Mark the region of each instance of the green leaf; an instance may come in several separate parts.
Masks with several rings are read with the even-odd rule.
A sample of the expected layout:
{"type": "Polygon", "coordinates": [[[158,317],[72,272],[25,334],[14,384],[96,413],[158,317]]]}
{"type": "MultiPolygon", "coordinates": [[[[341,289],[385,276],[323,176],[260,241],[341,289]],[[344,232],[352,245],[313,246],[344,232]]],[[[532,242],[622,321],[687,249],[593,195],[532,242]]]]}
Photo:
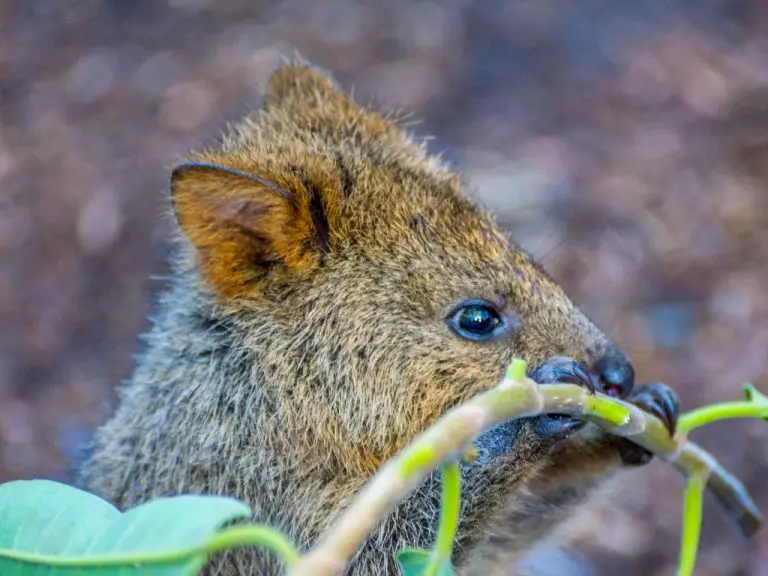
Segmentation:
{"type": "Polygon", "coordinates": [[[9,482],[0,486],[0,573],[4,576],[134,576],[195,575],[206,562],[205,545],[227,522],[251,516],[251,510],[240,501],[225,497],[189,495],[157,499],[121,514],[116,508],[96,496],[67,485],[45,480],[9,482]]]}
{"type": "MultiPolygon", "coordinates": [[[[422,576],[430,560],[431,553],[429,550],[416,548],[406,548],[397,553],[397,560],[401,567],[403,576],[422,576]]],[[[455,576],[456,572],[449,561],[444,561],[437,570],[437,576],[455,576]]]]}

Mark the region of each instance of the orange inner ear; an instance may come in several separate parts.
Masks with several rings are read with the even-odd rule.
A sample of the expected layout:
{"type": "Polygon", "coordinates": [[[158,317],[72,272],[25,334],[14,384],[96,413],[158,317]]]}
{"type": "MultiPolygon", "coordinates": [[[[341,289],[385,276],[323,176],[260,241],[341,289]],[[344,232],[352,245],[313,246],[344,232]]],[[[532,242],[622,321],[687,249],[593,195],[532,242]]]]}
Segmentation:
{"type": "MultiPolygon", "coordinates": [[[[225,297],[233,297],[258,291],[259,282],[278,265],[286,269],[305,269],[317,262],[320,255],[317,232],[327,235],[327,220],[325,232],[316,229],[317,216],[312,209],[313,196],[296,177],[284,177],[280,184],[290,183],[289,190],[261,177],[221,165],[209,163],[190,163],[181,165],[174,170],[172,178],[172,192],[173,202],[181,229],[199,253],[199,267],[205,279],[218,294],[225,297]]],[[[321,202],[320,213],[324,215],[321,197],[313,202],[321,202]]]]}

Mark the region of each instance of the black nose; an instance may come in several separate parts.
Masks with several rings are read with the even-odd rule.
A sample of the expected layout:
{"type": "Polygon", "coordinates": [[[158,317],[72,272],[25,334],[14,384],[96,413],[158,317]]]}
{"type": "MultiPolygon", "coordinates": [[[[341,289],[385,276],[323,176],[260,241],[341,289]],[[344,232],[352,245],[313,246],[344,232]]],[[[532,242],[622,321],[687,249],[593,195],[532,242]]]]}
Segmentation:
{"type": "Polygon", "coordinates": [[[615,348],[611,348],[595,364],[593,370],[599,385],[603,392],[608,395],[621,398],[626,398],[631,392],[634,386],[635,374],[631,363],[621,351],[615,348]]]}

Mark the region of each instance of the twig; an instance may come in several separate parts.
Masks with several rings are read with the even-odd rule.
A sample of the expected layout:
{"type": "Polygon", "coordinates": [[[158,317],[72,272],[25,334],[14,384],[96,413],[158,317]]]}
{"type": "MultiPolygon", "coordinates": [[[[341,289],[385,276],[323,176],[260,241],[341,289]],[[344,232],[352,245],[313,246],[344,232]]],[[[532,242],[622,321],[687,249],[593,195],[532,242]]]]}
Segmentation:
{"type": "Polygon", "coordinates": [[[540,386],[524,376],[519,364],[513,362],[505,377],[499,385],[450,410],[406,448],[385,464],[364,488],[321,541],[291,568],[290,576],[306,575],[321,576],[339,573],[379,520],[385,517],[400,501],[421,484],[442,461],[463,455],[476,437],[486,430],[508,420],[548,413],[555,413],[586,417],[612,433],[629,438],[675,466],[687,478],[706,470],[711,480],[707,486],[736,522],[747,537],[763,522],[759,511],[739,481],[724,470],[707,452],[688,441],[683,433],[672,439],[662,421],[628,403],[599,394],[591,394],[583,388],[572,384],[548,384],[540,386]]]}
{"type": "Polygon", "coordinates": [[[430,562],[425,571],[424,576],[435,576],[443,562],[450,562],[453,545],[459,519],[461,484],[459,460],[441,464],[441,479],[442,489],[440,514],[435,545],[430,562]]]}
{"type": "Polygon", "coordinates": [[[678,576],[692,576],[694,571],[701,529],[704,490],[711,472],[709,469],[703,469],[692,474],[688,479],[684,499],[683,524],[680,548],[680,558],[678,572],[678,576]]]}

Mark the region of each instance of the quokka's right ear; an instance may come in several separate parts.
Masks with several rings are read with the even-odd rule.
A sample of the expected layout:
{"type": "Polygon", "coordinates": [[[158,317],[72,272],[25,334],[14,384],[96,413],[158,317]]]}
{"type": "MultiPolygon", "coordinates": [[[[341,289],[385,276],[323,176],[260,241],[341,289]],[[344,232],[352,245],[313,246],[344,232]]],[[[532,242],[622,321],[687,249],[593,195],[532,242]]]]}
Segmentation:
{"type": "Polygon", "coordinates": [[[260,281],[271,273],[290,273],[308,269],[321,263],[324,257],[334,246],[341,208],[338,201],[340,185],[322,170],[312,170],[312,160],[307,160],[308,165],[300,172],[283,171],[278,174],[257,174],[215,162],[191,162],[178,165],[172,172],[171,183],[172,202],[180,228],[197,250],[199,268],[204,278],[220,296],[229,297],[258,293],[260,281]]]}
{"type": "Polygon", "coordinates": [[[316,67],[305,63],[293,63],[282,67],[273,72],[269,79],[264,95],[263,105],[265,109],[278,108],[289,112],[293,111],[303,113],[325,109],[330,113],[331,109],[335,109],[336,116],[342,110],[355,108],[354,104],[336,85],[328,75],[316,67]]]}
{"type": "Polygon", "coordinates": [[[305,63],[294,63],[279,68],[270,76],[263,98],[263,110],[288,115],[294,123],[313,130],[319,125],[336,128],[339,135],[356,132],[364,134],[367,138],[384,140],[396,145],[410,145],[410,141],[405,131],[391,121],[386,119],[379,113],[361,106],[348,96],[324,73],[320,69],[305,63]]]}

